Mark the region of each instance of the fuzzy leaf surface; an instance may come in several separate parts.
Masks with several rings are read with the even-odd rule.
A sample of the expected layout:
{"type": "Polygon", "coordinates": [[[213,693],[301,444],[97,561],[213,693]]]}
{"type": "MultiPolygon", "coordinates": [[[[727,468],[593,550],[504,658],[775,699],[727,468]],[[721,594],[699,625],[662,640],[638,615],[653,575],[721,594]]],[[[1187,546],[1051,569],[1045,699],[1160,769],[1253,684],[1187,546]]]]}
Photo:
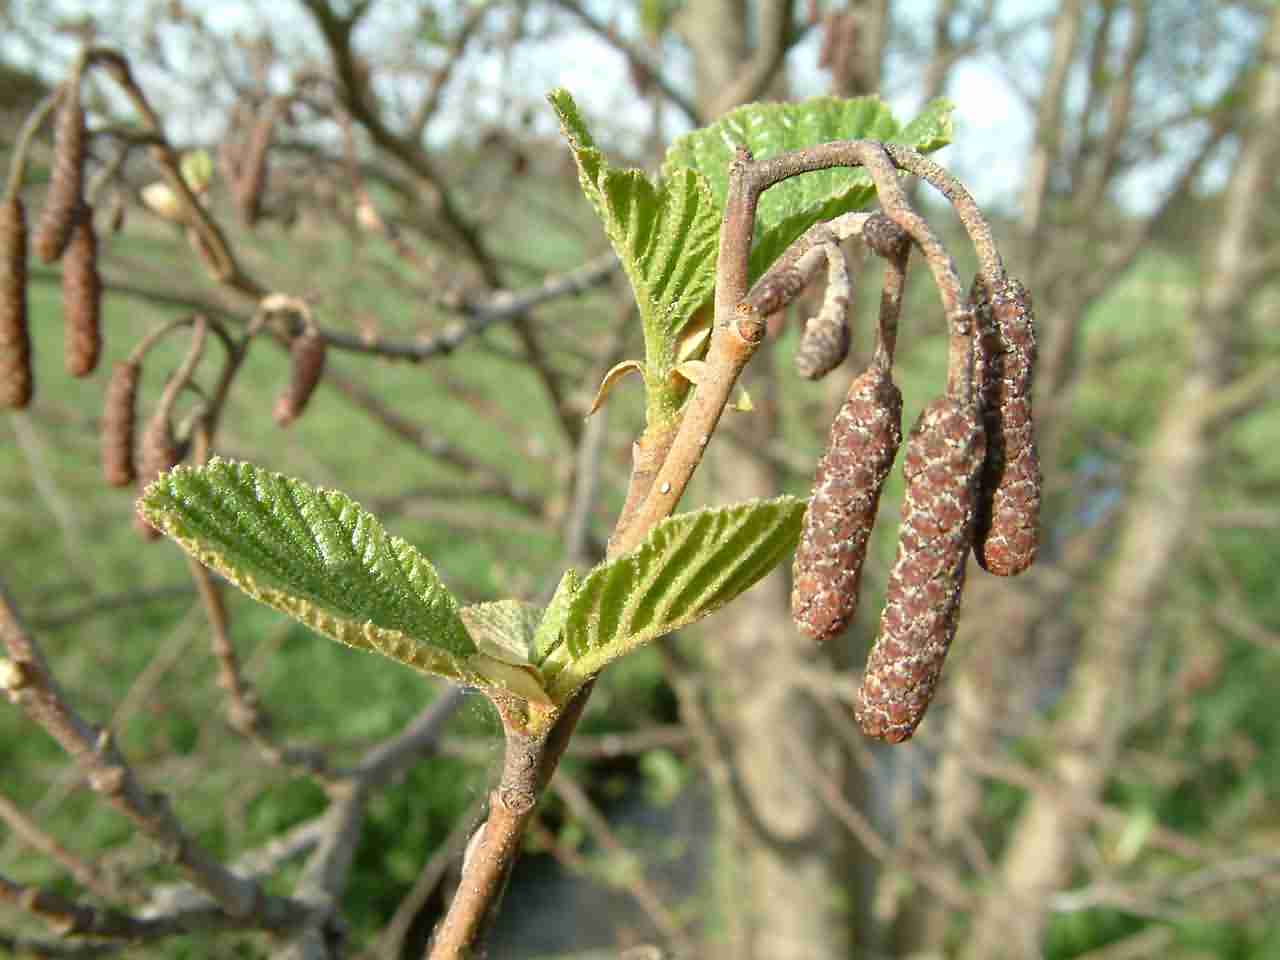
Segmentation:
{"type": "Polygon", "coordinates": [[[478,651],[459,616],[457,604],[428,561],[410,544],[387,533],[377,520],[347,496],[245,463],[215,458],[201,467],[177,466],[150,485],[138,503],[146,518],[199,560],[224,576],[253,598],[282,611],[331,639],[389,657],[423,671],[474,683],[479,677],[465,662],[478,651]]]}
{"type": "Polygon", "coordinates": [[[564,642],[544,664],[555,700],[559,701],[602,667],[642,645],[700,619],[734,599],[773,569],[797,544],[806,502],[788,495],[779,498],[687,512],[663,520],[634,552],[593,569],[582,581],[571,602],[564,628],[564,642]]]}
{"type": "MultiPolygon", "coordinates": [[[[669,146],[662,169],[663,177],[672,177],[677,169],[695,169],[704,176],[722,210],[727,193],[729,164],[739,143],[748,146],[756,160],[834,140],[870,139],[900,143],[926,153],[948,145],[952,137],[951,102],[941,98],[930,102],[916,118],[903,127],[879,97],[840,98],[820,97],[794,103],[754,103],[735,109],[712,124],[678,138],[669,146]]],[[[867,172],[856,168],[835,168],[794,177],[765,191],[757,208],[756,235],[751,257],[752,277],[761,274],[794,239],[815,223],[867,205],[875,194],[867,172]]]]}
{"type": "Polygon", "coordinates": [[[513,665],[527,665],[531,663],[534,632],[541,618],[541,610],[536,605],[518,600],[508,599],[469,605],[459,611],[460,617],[476,646],[488,656],[513,665]]]}
{"type": "Polygon", "coordinates": [[[579,587],[579,579],[575,569],[570,568],[563,575],[535,631],[533,642],[533,657],[535,663],[540,664],[562,643],[564,627],[571,603],[579,587]]]}
{"type": "Polygon", "coordinates": [[[565,90],[555,90],[548,96],[560,119],[563,132],[578,165],[580,183],[596,211],[633,289],[643,325],[646,349],[645,372],[650,420],[674,418],[685,389],[671,384],[670,375],[679,347],[679,335],[692,316],[712,295],[722,204],[717,202],[701,172],[686,168],[673,169],[670,175],[654,183],[642,170],[610,168],[592,139],[573,100],[565,90]]]}

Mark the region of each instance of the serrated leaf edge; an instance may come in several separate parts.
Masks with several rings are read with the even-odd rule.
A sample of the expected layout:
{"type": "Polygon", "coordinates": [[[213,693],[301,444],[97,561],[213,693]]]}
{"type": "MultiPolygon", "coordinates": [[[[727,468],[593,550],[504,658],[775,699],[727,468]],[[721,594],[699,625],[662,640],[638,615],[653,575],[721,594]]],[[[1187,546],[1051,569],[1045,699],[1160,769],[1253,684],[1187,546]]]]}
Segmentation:
{"type": "MultiPolygon", "coordinates": [[[[770,571],[798,542],[805,501],[789,495],[720,507],[707,507],[669,517],[657,525],[637,548],[625,556],[596,567],[581,580],[565,622],[565,641],[543,662],[543,675],[554,700],[561,703],[579,686],[609,663],[652,641],[700,620],[729,603],[770,571]],[[622,565],[639,566],[646,555],[662,548],[661,541],[671,533],[673,523],[695,526],[703,517],[728,514],[748,508],[780,507],[772,528],[788,524],[792,527],[791,535],[755,561],[757,568],[741,578],[748,583],[738,591],[674,619],[660,621],[653,627],[622,638],[616,637],[595,646],[574,643],[569,633],[574,604],[589,594],[593,579],[607,576],[622,565]]],[[[698,568],[691,568],[690,572],[676,580],[686,582],[673,590],[685,589],[698,568]]],[[[632,598],[626,600],[624,608],[635,608],[645,601],[632,598]]],[[[674,563],[683,547],[678,547],[667,560],[674,563]]],[[[625,609],[618,612],[618,621],[625,620],[625,609]]],[[[746,524],[750,518],[744,514],[741,523],[746,524]]],[[[767,540],[771,533],[765,532],[759,535],[767,540]]]]}

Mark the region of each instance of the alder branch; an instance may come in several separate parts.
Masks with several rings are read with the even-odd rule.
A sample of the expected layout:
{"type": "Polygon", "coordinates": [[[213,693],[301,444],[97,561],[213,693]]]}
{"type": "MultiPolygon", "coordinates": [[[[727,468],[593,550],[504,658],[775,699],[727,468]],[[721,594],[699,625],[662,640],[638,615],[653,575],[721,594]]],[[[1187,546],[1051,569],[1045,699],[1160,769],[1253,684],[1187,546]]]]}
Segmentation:
{"type": "Polygon", "coordinates": [[[585,26],[625,57],[631,66],[650,78],[656,89],[683,113],[694,128],[703,126],[708,118],[702,117],[694,101],[673,85],[667,73],[645,48],[624,38],[606,22],[597,17],[576,0],[552,0],[555,4],[571,14],[585,26]]]}
{"type": "Polygon", "coordinates": [[[76,762],[91,788],[124,815],[186,874],[189,881],[209,894],[228,916],[248,926],[280,931],[290,929],[306,917],[306,908],[295,901],[268,894],[255,882],[237,876],[217,861],[183,829],[163,795],[146,791],[120,752],[109,732],[92,728],[70,706],[49,669],[36,640],[25,629],[7,589],[0,582],[0,633],[8,654],[1,685],[30,718],[52,736],[76,762]]]}
{"type": "Polygon", "coordinates": [[[629,867],[624,885],[632,897],[680,955],[693,957],[696,952],[694,943],[658,892],[645,876],[637,855],[624,845],[609,826],[606,819],[580,785],[562,771],[558,771],[551,782],[551,787],[576,818],[580,820],[602,849],[624,861],[629,867]]]}
{"type": "Polygon", "coordinates": [[[0,817],[16,837],[28,846],[55,861],[67,871],[79,885],[104,900],[119,898],[123,892],[111,884],[97,866],[91,864],[69,850],[28,816],[6,795],[0,793],[0,817]]]}

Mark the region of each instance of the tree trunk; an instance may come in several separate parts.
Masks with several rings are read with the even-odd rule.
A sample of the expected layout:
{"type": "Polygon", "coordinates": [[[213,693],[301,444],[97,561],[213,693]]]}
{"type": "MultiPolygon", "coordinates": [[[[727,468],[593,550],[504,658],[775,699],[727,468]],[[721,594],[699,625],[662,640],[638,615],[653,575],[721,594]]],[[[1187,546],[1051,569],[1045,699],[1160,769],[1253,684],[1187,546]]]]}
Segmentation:
{"type": "Polygon", "coordinates": [[[1280,145],[1280,8],[1274,9],[1239,155],[1225,194],[1224,210],[1196,308],[1183,381],[1159,421],[1135,482],[1095,621],[1087,630],[1053,737],[1057,745],[1050,770],[1061,789],[1033,794],[1015,828],[992,889],[977,915],[965,956],[975,959],[1036,955],[1047,920],[1049,895],[1066,882],[1073,864],[1082,803],[1097,800],[1126,731],[1140,661],[1165,584],[1196,518],[1195,508],[1210,462],[1215,423],[1208,414],[1230,375],[1233,322],[1249,295],[1246,268],[1251,236],[1259,220],[1267,179],[1280,145]]]}
{"type": "MultiPolygon", "coordinates": [[[[716,927],[715,954],[737,960],[841,960],[849,956],[847,837],[833,822],[818,793],[797,775],[793,752],[804,749],[837,783],[846,778],[841,754],[816,705],[796,682],[794,665],[812,666],[813,657],[790,623],[788,573],[779,569],[715,618],[700,634],[706,659],[712,719],[723,745],[729,783],[716,783],[716,927]]],[[[790,0],[775,0],[749,5],[742,0],[692,0],[681,13],[679,29],[694,54],[699,108],[707,121],[734,105],[725,93],[754,87],[778,92],[780,70],[765,84],[764,69],[777,52],[767,48],[789,14],[790,0]],[[754,15],[754,29],[748,31],[747,20],[754,15]]],[[[705,469],[715,477],[716,500],[731,502],[778,494],[781,479],[765,459],[722,441],[711,449],[705,469]]],[[[763,445],[774,432],[770,350],[757,355],[743,382],[752,395],[751,432],[763,445]]]]}

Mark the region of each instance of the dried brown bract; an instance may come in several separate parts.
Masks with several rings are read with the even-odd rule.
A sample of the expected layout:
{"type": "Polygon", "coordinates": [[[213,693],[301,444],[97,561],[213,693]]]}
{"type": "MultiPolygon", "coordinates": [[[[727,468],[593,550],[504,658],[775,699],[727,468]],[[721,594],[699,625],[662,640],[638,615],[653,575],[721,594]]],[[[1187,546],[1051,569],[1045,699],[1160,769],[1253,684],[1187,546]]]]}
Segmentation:
{"type": "Polygon", "coordinates": [[[25,213],[20,198],[14,194],[0,206],[0,407],[19,409],[29,405],[33,390],[30,337],[28,327],[26,291],[27,279],[27,243],[25,213]]]}
{"type": "Polygon", "coordinates": [[[133,482],[136,476],[133,453],[134,423],[137,391],[141,369],[139,364],[132,362],[116,363],[107,387],[101,424],[101,452],[104,478],[109,485],[122,488],[133,482]]]}
{"type": "Polygon", "coordinates": [[[324,338],[315,332],[309,331],[293,339],[291,346],[291,375],[288,383],[277,399],[273,413],[274,418],[280,426],[287,426],[302,414],[323,372],[326,350],[324,338]]]}
{"type": "Polygon", "coordinates": [[[832,425],[827,451],[820,459],[793,566],[792,617],[801,632],[821,642],[840,633],[852,619],[857,606],[861,572],[883,485],[901,442],[901,394],[887,372],[874,365],[854,380],[832,425]]]}
{"type": "Polygon", "coordinates": [[[97,269],[97,244],[91,207],[82,205],[76,213],[62,271],[65,367],[70,375],[78,377],[86,376],[96,368],[100,353],[101,282],[97,269]]]}
{"type": "Polygon", "coordinates": [[[864,733],[894,744],[912,736],[932,698],[947,653],[955,633],[976,504],[977,484],[985,450],[983,427],[976,409],[944,396],[925,407],[908,440],[904,464],[906,487],[896,560],[890,574],[878,638],[870,654],[855,714],[864,733]]]}
{"type": "Polygon", "coordinates": [[[84,119],[77,82],[70,82],[65,86],[56,122],[52,173],[41,217],[34,236],[34,249],[42,261],[49,264],[61,257],[69,244],[77,213],[83,202],[83,174],[86,146],[84,119]]]}
{"type": "Polygon", "coordinates": [[[981,402],[988,440],[974,532],[974,555],[982,567],[991,573],[1009,577],[1022,572],[1032,565],[1038,548],[1041,475],[1034,437],[1031,403],[1036,346],[1031,295],[1016,279],[1004,278],[988,286],[975,279],[974,292],[982,347],[981,402]]]}

